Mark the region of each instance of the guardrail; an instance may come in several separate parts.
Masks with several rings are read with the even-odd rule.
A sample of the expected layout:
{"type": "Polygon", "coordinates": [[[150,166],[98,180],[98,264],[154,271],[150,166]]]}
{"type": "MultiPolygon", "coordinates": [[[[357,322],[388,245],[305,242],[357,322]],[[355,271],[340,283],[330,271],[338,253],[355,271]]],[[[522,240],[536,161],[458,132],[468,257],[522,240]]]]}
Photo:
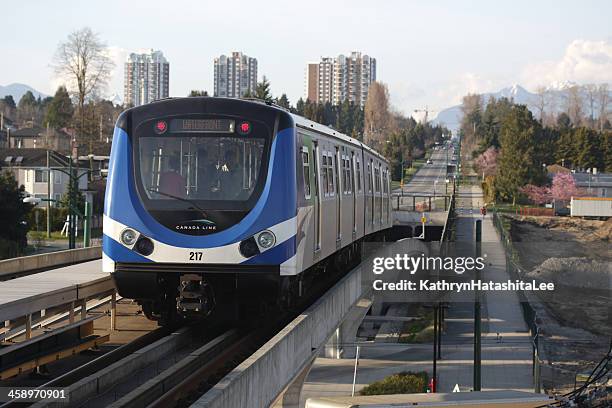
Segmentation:
{"type": "Polygon", "coordinates": [[[447,211],[451,200],[451,195],[439,195],[435,196],[429,195],[412,195],[392,194],[392,209],[396,211],[423,212],[442,211],[447,211]]]}
{"type": "Polygon", "coordinates": [[[41,270],[98,259],[101,258],[101,246],[95,246],[84,248],[58,251],[41,254],[8,259],[0,261],[0,281],[33,273],[41,270]]]}

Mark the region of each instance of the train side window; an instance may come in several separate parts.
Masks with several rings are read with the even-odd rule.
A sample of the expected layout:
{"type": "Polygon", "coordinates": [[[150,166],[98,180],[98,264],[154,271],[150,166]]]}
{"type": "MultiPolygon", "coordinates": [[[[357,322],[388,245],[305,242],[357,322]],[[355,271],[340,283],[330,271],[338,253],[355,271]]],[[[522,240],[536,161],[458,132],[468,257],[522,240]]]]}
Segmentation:
{"type": "Polygon", "coordinates": [[[335,196],[335,186],[337,185],[338,181],[336,177],[335,170],[337,167],[337,161],[336,157],[338,156],[333,155],[333,159],[331,153],[329,153],[328,160],[328,166],[329,164],[328,171],[329,171],[328,180],[329,186],[330,196],[335,196]]]}
{"type": "Polygon", "coordinates": [[[372,191],[372,182],[371,171],[370,164],[367,165],[368,183],[368,192],[371,193],[372,191]]]}
{"type": "Polygon", "coordinates": [[[327,153],[323,152],[321,156],[321,166],[323,171],[321,172],[323,176],[323,182],[320,184],[323,184],[323,191],[326,198],[329,194],[329,186],[327,183],[327,176],[328,178],[327,171],[327,153]]]}
{"type": "Polygon", "coordinates": [[[309,152],[308,147],[304,146],[302,148],[302,164],[303,172],[304,190],[304,194],[306,199],[311,199],[310,172],[310,167],[309,152]]]}
{"type": "Polygon", "coordinates": [[[360,163],[359,159],[356,159],[356,164],[355,162],[356,168],[357,186],[357,190],[360,194],[362,192],[361,177],[361,172],[360,163]]]}

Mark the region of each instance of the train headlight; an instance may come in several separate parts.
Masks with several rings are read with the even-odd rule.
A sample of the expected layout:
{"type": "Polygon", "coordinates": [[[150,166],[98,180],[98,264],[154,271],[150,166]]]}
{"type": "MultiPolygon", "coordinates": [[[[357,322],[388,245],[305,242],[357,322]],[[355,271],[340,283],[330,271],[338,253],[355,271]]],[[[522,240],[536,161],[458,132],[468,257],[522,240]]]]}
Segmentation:
{"type": "Polygon", "coordinates": [[[270,231],[262,231],[257,238],[257,241],[260,247],[264,249],[268,249],[272,247],[275,243],[275,235],[270,231]]]}
{"type": "Polygon", "coordinates": [[[129,228],[124,229],[121,234],[121,242],[127,246],[131,246],[135,244],[138,237],[138,233],[134,230],[129,228]]]}

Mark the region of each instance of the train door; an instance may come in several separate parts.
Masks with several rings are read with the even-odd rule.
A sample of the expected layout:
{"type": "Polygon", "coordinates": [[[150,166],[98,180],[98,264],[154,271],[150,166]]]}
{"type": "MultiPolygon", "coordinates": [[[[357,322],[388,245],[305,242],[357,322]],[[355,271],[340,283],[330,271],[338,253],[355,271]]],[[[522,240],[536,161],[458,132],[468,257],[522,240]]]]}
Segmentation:
{"type": "Polygon", "coordinates": [[[334,165],[335,189],[337,197],[336,198],[336,210],[337,220],[336,224],[337,230],[337,241],[341,241],[341,204],[342,198],[340,182],[339,167],[339,158],[340,152],[338,146],[335,149],[334,161],[334,165]]]}
{"type": "Polygon", "coordinates": [[[372,226],[374,226],[375,214],[376,213],[375,208],[375,180],[373,175],[374,173],[374,164],[372,159],[370,159],[370,164],[368,167],[369,173],[370,189],[372,193],[371,196],[371,206],[372,210],[371,217],[371,222],[372,226]]]}
{"type": "Polygon", "coordinates": [[[357,232],[356,208],[357,206],[357,189],[355,173],[356,173],[356,165],[355,156],[353,151],[351,151],[351,158],[349,166],[350,166],[350,175],[352,190],[352,212],[353,240],[357,232]]]}
{"type": "Polygon", "coordinates": [[[320,178],[319,180],[320,171],[319,164],[320,150],[317,142],[313,142],[313,159],[314,181],[314,193],[315,197],[314,202],[314,252],[320,250],[321,246],[321,201],[320,178]]]}

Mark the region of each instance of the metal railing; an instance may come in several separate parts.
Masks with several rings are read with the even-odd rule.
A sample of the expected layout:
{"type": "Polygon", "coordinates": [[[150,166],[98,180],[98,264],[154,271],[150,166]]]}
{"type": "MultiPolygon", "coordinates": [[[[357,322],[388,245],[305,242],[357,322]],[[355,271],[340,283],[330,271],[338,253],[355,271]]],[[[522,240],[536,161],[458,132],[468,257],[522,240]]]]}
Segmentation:
{"type": "MultiPolygon", "coordinates": [[[[540,367],[543,362],[540,358],[539,337],[540,339],[540,329],[537,323],[538,318],[537,312],[531,305],[523,290],[517,291],[524,319],[529,329],[532,346],[532,374],[534,378],[534,389],[536,393],[541,393],[541,371],[540,367]]],[[[510,236],[504,227],[502,217],[494,210],[492,218],[495,226],[500,235],[502,243],[504,248],[506,264],[506,270],[512,280],[520,280],[525,276],[526,272],[519,263],[518,253],[514,247],[510,236]]]]}

